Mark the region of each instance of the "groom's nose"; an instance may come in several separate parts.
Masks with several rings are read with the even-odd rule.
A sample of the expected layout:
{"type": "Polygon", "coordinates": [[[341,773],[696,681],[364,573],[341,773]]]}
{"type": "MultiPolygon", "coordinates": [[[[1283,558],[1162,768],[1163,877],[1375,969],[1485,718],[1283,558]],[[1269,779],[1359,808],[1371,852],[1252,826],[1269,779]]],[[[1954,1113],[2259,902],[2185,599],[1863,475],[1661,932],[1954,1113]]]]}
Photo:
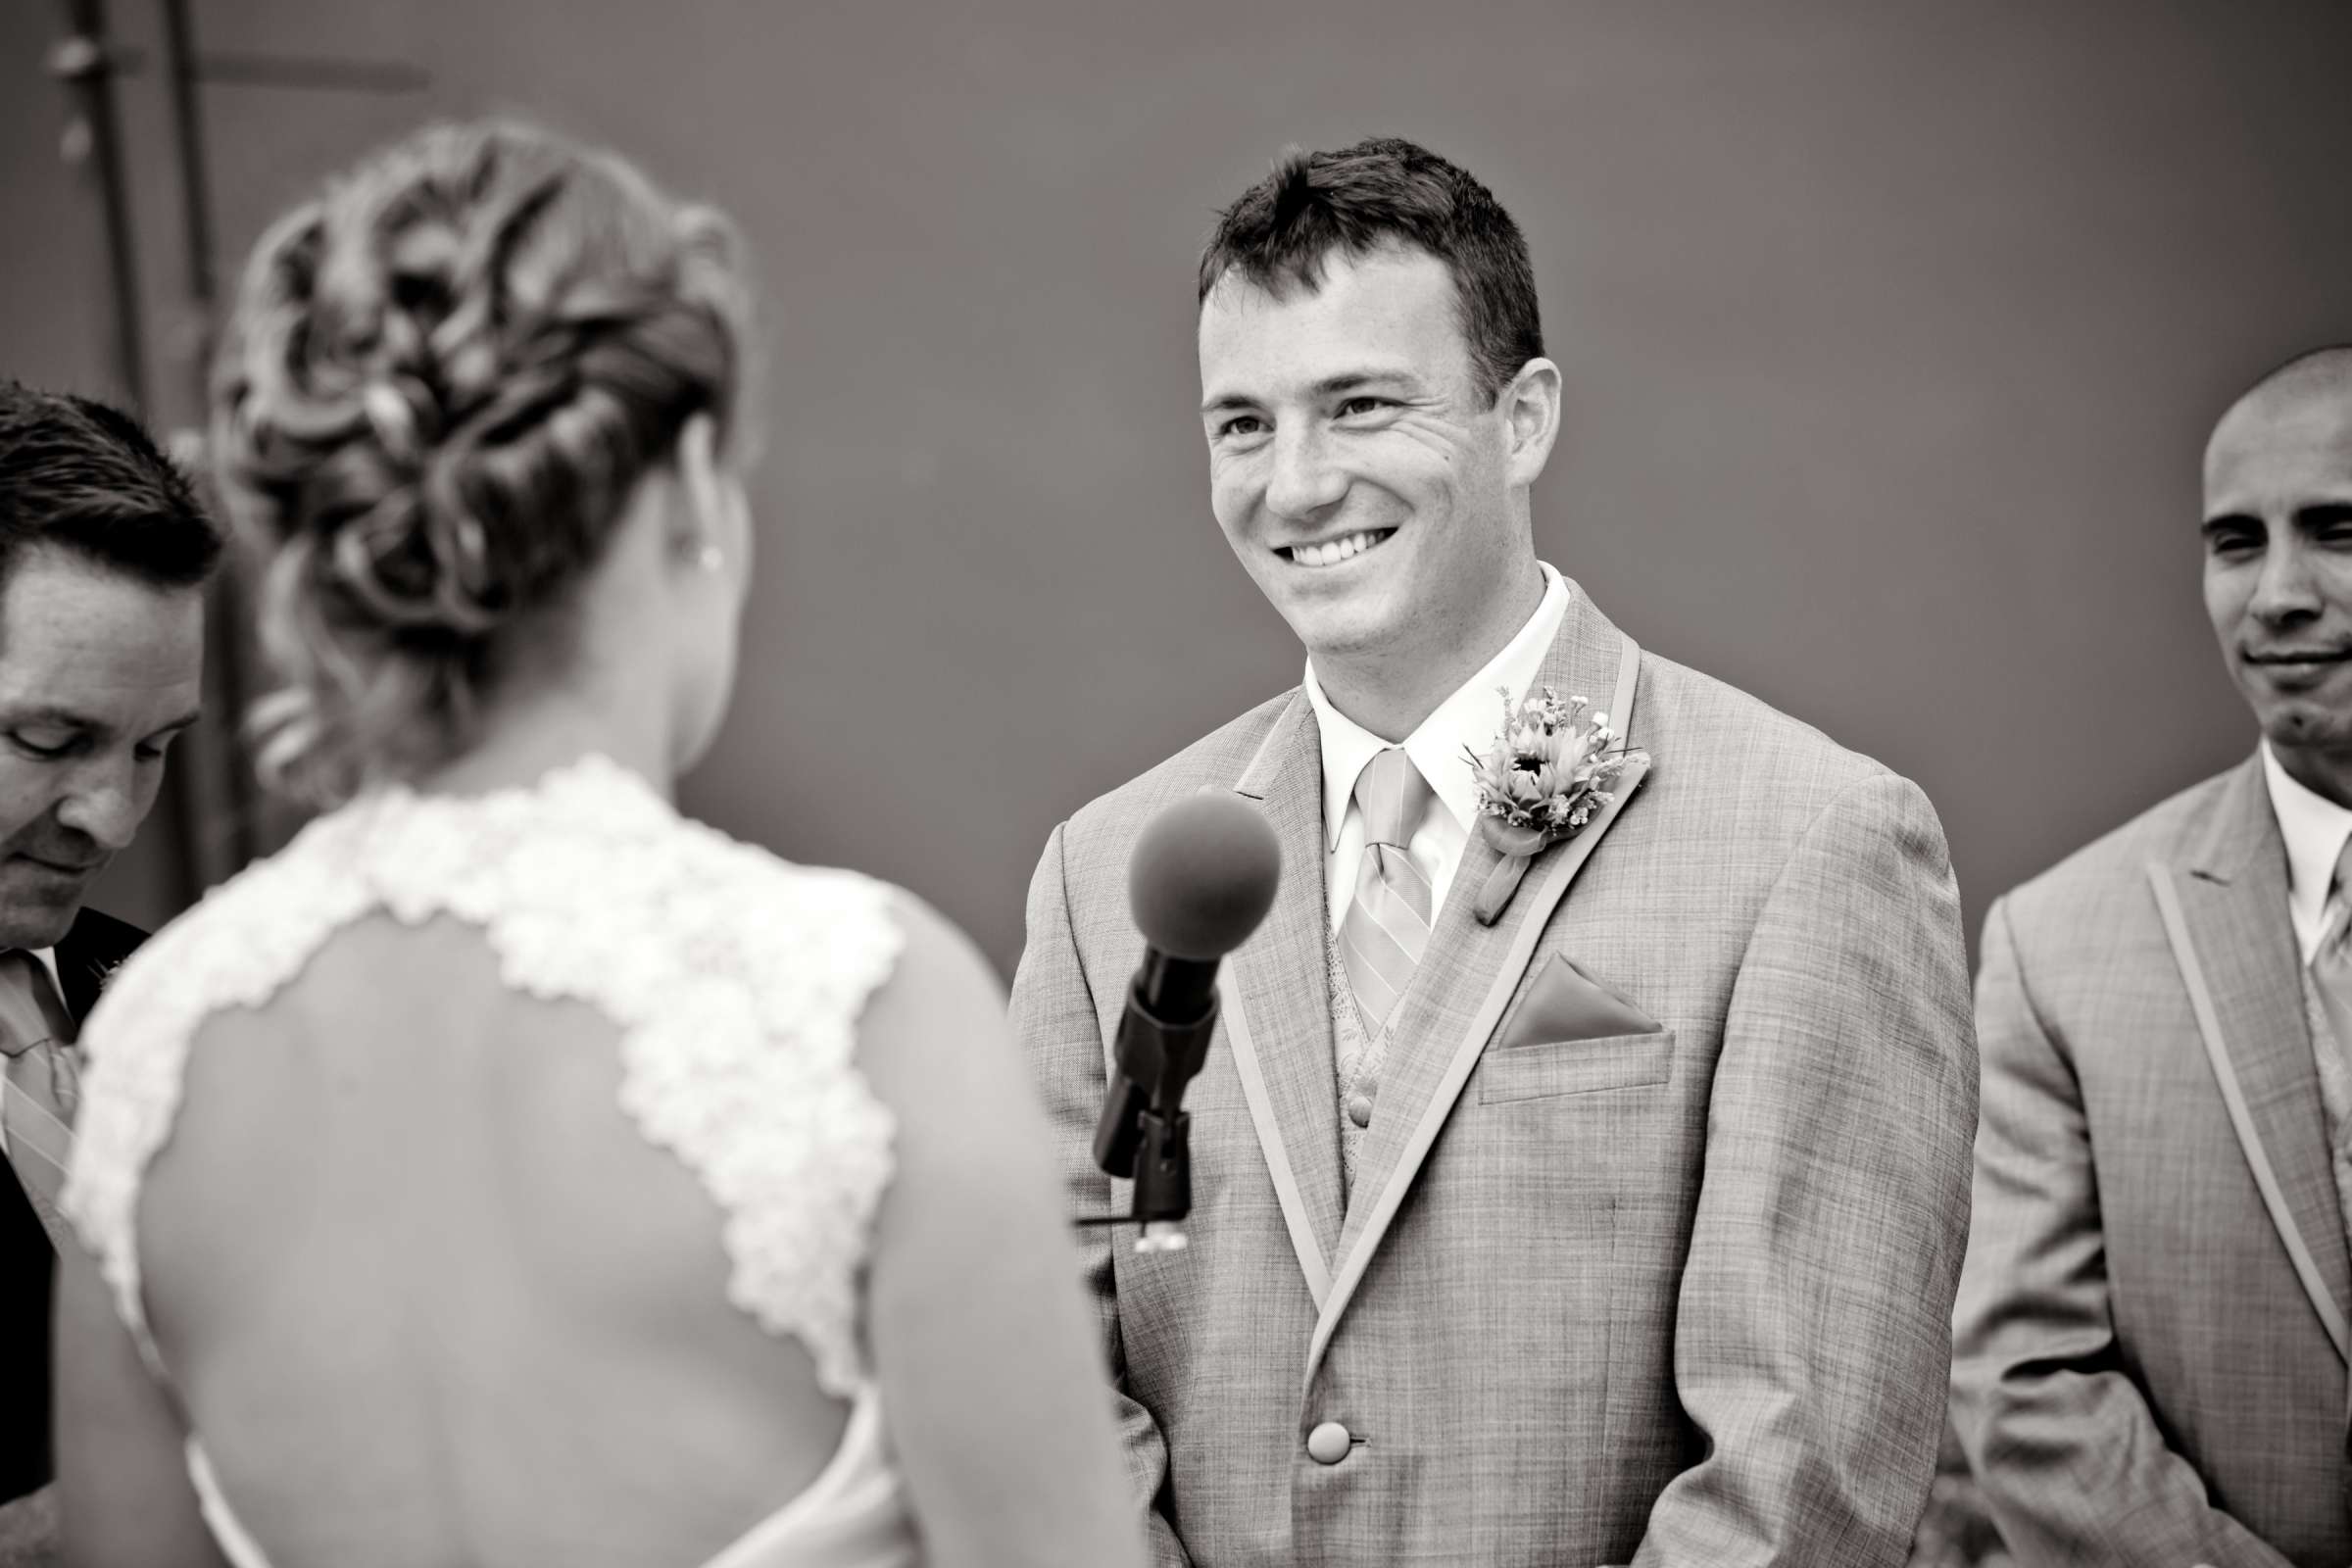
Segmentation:
{"type": "Polygon", "coordinates": [[[1348,492],[1347,474],[1331,460],[1328,444],[1319,430],[1296,424],[1287,430],[1279,429],[1275,435],[1265,499],[1268,510],[1287,519],[1308,519],[1336,505],[1348,492]]]}

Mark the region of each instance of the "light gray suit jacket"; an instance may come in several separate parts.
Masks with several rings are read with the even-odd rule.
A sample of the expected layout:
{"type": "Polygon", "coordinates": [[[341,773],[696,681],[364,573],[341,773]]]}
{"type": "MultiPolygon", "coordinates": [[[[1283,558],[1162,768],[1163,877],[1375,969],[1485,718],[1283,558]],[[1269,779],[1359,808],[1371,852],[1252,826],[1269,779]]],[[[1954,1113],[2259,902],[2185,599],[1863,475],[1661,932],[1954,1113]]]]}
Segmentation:
{"type": "Polygon", "coordinates": [[[2285,854],[2257,759],[2171,799],[1994,904],[1986,917],[1978,1003],[1984,1076],[1973,1236],[1956,1315],[1954,1421],[1996,1520],[2026,1564],[2247,1565],[2341,1568],[2352,1559],[2344,1357],[2337,1337],[2352,1286],[2287,900],[2285,854]]]}
{"type": "Polygon", "coordinates": [[[1127,1199],[1088,1158],[1110,1045],[1141,947],[1126,906],[1126,862],[1139,830],[1161,807],[1209,788],[1258,801],[1282,842],[1285,875],[1274,912],[1225,968],[1220,1035],[1188,1097],[1196,1164],[1190,1250],[1138,1257],[1128,1230],[1091,1232],[1087,1259],[1118,1382],[1128,1454],[1162,1563],[1780,1564],[1900,1564],[1931,1481],[1947,1379],[1949,1307],[1963,1247],[1977,1081],[1956,894],[1938,822],[1916,787],[1747,697],[1633,647],[1578,591],[1538,680],[1606,704],[1652,759],[1644,780],[1575,837],[1540,855],[1497,924],[1479,926],[1469,908],[1497,856],[1474,836],[1398,1013],[1351,1200],[1343,1204],[1333,1072],[1318,729],[1297,691],[1271,701],[1079,812],[1053,834],[1033,883],[1013,1013],[1057,1127],[1073,1211],[1102,1215],[1127,1199]],[[1563,954],[1664,1026],[1651,1034],[1490,1047],[1534,978],[1563,954]],[[1308,1432],[1336,1420],[1353,1441],[1334,1465],[1305,1452],[1308,1432]]]}

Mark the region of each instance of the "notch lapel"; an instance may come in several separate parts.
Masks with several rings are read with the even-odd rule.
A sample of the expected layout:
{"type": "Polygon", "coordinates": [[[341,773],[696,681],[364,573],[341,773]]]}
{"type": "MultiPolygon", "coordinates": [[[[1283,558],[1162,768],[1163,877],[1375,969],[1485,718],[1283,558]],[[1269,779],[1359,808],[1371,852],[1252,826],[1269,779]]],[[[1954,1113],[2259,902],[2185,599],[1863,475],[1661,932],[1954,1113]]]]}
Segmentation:
{"type": "MultiPolygon", "coordinates": [[[[1305,1373],[1310,1384],[1331,1335],[1510,1000],[1559,901],[1639,788],[1647,766],[1638,761],[1623,773],[1613,801],[1579,832],[1538,854],[1502,917],[1492,928],[1478,923],[1471,906],[1501,857],[1475,832],[1465,849],[1420,966],[1397,1008],[1372,1125],[1366,1134],[1337,1250],[1339,1267],[1315,1330],[1305,1373]]],[[[1567,618],[1535,680],[1567,695],[1602,694],[1610,719],[1631,746],[1640,652],[1574,586],[1567,618]]]]}
{"type": "Polygon", "coordinates": [[[2346,1352],[2344,1323],[2352,1304],[2352,1261],[2334,1183],[2298,954],[2287,912],[2285,855],[2257,757],[2235,770],[2215,808],[2212,828],[2180,877],[2162,862],[2151,866],[2151,880],[2223,1098],[2270,1214],[2339,1354],[2346,1352]]]}
{"type": "Polygon", "coordinates": [[[1273,907],[1263,925],[1231,958],[1221,1000],[1223,1021],[1250,1115],[1298,1259],[1319,1309],[1330,1292],[1330,1259],[1341,1226],[1340,1163],[1332,1056],[1320,742],[1310,704],[1301,690],[1279,716],[1234,789],[1259,805],[1281,844],[1282,874],[1273,907]]]}
{"type": "Polygon", "coordinates": [[[68,1010],[78,1025],[95,1005],[108,974],[141,944],[146,934],[138,928],[89,908],[78,912],[75,921],[55,950],[59,979],[68,1010]]]}

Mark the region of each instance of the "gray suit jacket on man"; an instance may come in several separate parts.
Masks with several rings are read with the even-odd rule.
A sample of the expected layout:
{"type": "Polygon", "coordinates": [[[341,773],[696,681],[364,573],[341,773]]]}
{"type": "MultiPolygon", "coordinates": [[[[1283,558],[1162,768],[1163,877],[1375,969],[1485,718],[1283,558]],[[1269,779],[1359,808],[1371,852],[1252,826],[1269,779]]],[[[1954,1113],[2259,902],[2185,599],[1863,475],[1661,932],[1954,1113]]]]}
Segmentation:
{"type": "Polygon", "coordinates": [[[2022,1563],[2343,1567],[2352,1557],[2342,1317],[2352,1306],[2352,1284],[2287,898],[2285,852],[2257,759],[2173,798],[1996,903],[1987,914],[1977,1004],[1985,1067],[1973,1235],[1956,1316],[1955,1422],[1997,1522],[2022,1563]]]}
{"type": "Polygon", "coordinates": [[[1140,949],[1124,888],[1130,847],[1158,808],[1208,788],[1258,801],[1284,847],[1284,882],[1273,913],[1225,969],[1220,1035],[1188,1097],[1195,1162],[1190,1250],[1139,1257],[1127,1230],[1089,1232],[1088,1276],[1101,1304],[1132,1467],[1163,1563],[1782,1564],[1901,1563],[1931,1480],[1948,1364],[1948,1310],[1964,1238],[1977,1073],[1955,891],[1938,823],[1917,788],[1759,703],[1632,646],[1578,591],[1538,681],[1607,704],[1652,760],[1645,779],[1576,836],[1539,856],[1498,923],[1479,926],[1469,908],[1497,856],[1474,836],[1398,1012],[1351,1200],[1343,1203],[1327,968],[1320,751],[1312,712],[1297,691],[1267,703],[1075,815],[1052,835],[1033,885],[1013,1012],[1058,1130],[1072,1209],[1102,1215],[1126,1199],[1088,1159],[1110,1044],[1140,949]],[[1490,1047],[1533,983],[1565,956],[1663,1026],[1650,1033],[1490,1047]],[[1306,1434],[1342,1422],[1353,1440],[1336,1464],[1309,1457],[1306,1434]]]}

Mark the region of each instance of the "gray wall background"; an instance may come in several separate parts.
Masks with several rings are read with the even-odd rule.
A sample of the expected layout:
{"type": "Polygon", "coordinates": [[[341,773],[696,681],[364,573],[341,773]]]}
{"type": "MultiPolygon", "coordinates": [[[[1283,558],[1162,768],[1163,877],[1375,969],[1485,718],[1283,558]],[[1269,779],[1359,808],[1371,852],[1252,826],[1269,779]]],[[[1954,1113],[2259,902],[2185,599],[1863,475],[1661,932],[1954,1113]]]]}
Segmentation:
{"type": "MultiPolygon", "coordinates": [[[[2242,755],[2254,736],[2220,668],[2198,601],[2197,461],[2205,430],[2237,383],[2299,346],[2352,335],[2352,113],[2343,103],[2352,8],[2314,0],[1519,4],[769,5],[710,0],[195,0],[204,51],[413,65],[430,79],[408,93],[212,81],[201,95],[223,270],[232,272],[263,222],[320,174],[427,116],[517,112],[629,152],[669,185],[728,207],[748,230],[769,301],[768,446],[754,488],[764,530],[741,693],[719,748],[684,790],[691,810],[794,858],[858,864],[915,887],[970,929],[1007,971],[1019,949],[1022,890],[1047,831],[1077,806],[1297,678],[1302,656],[1229,555],[1208,512],[1193,344],[1192,264],[1215,213],[1291,142],[1321,147],[1383,131],[1419,138],[1479,172],[1528,231],[1570,417],[1535,510],[1540,548],[1646,646],[1743,686],[1921,781],[1944,817],[1974,930],[1989,898],[2132,811],[2242,755]]],[[[8,286],[0,291],[0,370],[105,391],[105,316],[90,181],[57,160],[65,98],[42,72],[64,6],[16,0],[0,9],[8,286]]],[[[193,411],[175,183],[149,0],[113,0],[113,28],[146,63],[122,87],[157,418],[184,424],[193,411]]],[[[110,878],[113,907],[154,921],[184,900],[192,847],[164,815],[110,878]]]]}

